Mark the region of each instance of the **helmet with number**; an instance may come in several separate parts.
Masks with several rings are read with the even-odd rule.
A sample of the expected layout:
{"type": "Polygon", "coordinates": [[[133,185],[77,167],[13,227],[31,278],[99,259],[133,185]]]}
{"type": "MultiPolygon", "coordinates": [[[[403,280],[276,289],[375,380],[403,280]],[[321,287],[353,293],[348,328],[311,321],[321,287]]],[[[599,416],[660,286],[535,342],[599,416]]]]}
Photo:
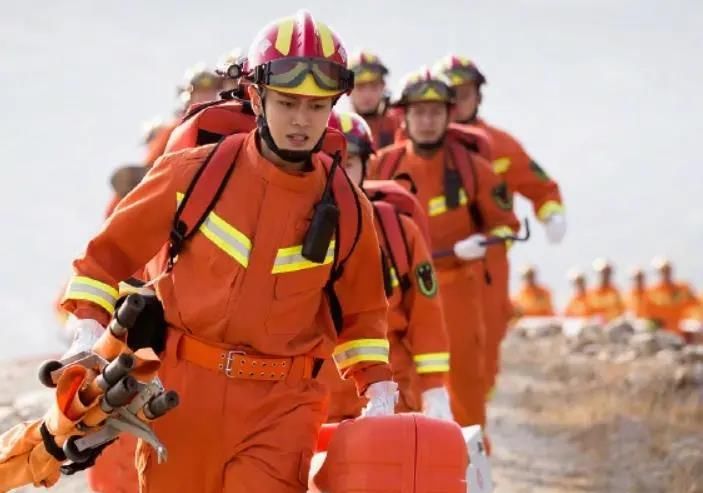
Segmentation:
{"type": "Polygon", "coordinates": [[[371,82],[382,81],[389,72],[388,68],[382,63],[378,56],[366,51],[360,51],[355,53],[350,57],[349,66],[350,70],[354,73],[355,84],[371,82]]]}
{"type": "Polygon", "coordinates": [[[433,72],[444,77],[452,87],[474,82],[478,87],[487,82],[486,79],[482,73],[474,63],[468,59],[451,54],[446,56],[436,63],[433,68],[433,72]]]}
{"type": "Polygon", "coordinates": [[[354,154],[359,156],[365,161],[369,156],[375,152],[375,148],[372,133],[367,123],[361,116],[356,113],[350,112],[332,112],[328,122],[328,126],[338,130],[343,133],[347,141],[347,147],[349,154],[354,154]]]}
{"type": "Polygon", "coordinates": [[[424,67],[418,71],[411,73],[403,79],[400,97],[395,101],[394,106],[406,106],[409,104],[421,102],[441,102],[452,106],[455,102],[455,95],[454,91],[443,77],[433,74],[428,68],[424,67]]]}
{"type": "Polygon", "coordinates": [[[315,20],[309,12],[301,10],[294,16],[281,19],[273,22],[260,31],[252,45],[248,54],[249,78],[254,83],[280,92],[297,95],[315,97],[333,97],[352,91],[354,79],[353,72],[347,69],[347,53],[341,40],[328,26],[315,20]]]}

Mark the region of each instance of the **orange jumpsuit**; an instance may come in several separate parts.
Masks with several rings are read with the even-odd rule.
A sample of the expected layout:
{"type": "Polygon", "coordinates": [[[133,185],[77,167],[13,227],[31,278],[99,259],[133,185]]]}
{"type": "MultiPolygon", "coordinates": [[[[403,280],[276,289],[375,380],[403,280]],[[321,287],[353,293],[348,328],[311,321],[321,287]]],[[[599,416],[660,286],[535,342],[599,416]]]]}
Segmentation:
{"type": "Polygon", "coordinates": [[[648,314],[651,310],[648,290],[644,288],[633,288],[625,295],[625,306],[627,311],[634,316],[638,318],[648,318],[648,314]]]}
{"type": "Polygon", "coordinates": [[[663,328],[673,332],[680,333],[679,322],[683,319],[687,317],[698,304],[696,298],[689,285],[685,283],[665,283],[661,282],[647,289],[648,304],[643,317],[653,320],[662,325],[663,328]]]}
{"type": "Polygon", "coordinates": [[[384,113],[375,115],[365,115],[364,118],[371,130],[376,148],[380,149],[381,148],[390,145],[394,142],[396,130],[401,126],[401,120],[395,112],[385,112],[384,113]]]}
{"type": "Polygon", "coordinates": [[[601,286],[589,290],[588,294],[588,298],[591,309],[591,314],[602,318],[604,322],[610,321],[620,316],[624,313],[624,305],[620,294],[617,288],[611,285],[606,286],[601,286]]]}
{"type": "MultiPolygon", "coordinates": [[[[411,218],[400,214],[401,226],[407,242],[410,255],[409,287],[404,291],[394,269],[390,267],[389,275],[393,289],[389,302],[388,321],[389,329],[390,357],[394,380],[399,384],[400,397],[397,412],[420,411],[422,407],[420,393],[431,388],[442,386],[449,368],[449,348],[440,301],[430,253],[420,230],[411,218]]],[[[328,420],[334,422],[358,416],[365,403],[364,399],[359,398],[349,381],[342,381],[333,365],[326,362],[320,374],[320,380],[329,386],[331,395],[328,420]]],[[[386,239],[386,235],[381,229],[381,221],[375,221],[378,237],[386,239]]],[[[384,241],[382,244],[388,258],[388,247],[384,241]]]]}
{"type": "MultiPolygon", "coordinates": [[[[380,179],[392,178],[394,163],[391,159],[383,160],[384,154],[405,145],[405,152],[395,170],[395,175],[407,173],[418,187],[417,196],[420,203],[427,206],[433,251],[435,258],[439,252],[451,252],[455,243],[481,231],[499,235],[511,234],[518,229],[519,225],[510,207],[498,200],[495,193],[496,189],[501,186],[501,181],[492,171],[489,163],[478,155],[471,153],[476,175],[476,196],[468,196],[474,194],[474,190],[464,191],[460,206],[454,209],[447,208],[444,184],[446,145],[429,157],[421,156],[415,152],[412,142],[408,140],[397,144],[379,152],[374,168],[380,179]],[[468,211],[470,204],[477,205],[483,219],[484,229],[480,231],[468,211]]],[[[460,425],[485,424],[485,400],[488,388],[486,383],[484,358],[486,348],[482,293],[485,289],[485,264],[481,261],[467,262],[450,255],[435,260],[450,345],[449,389],[453,415],[460,425]]],[[[502,244],[487,248],[504,252],[506,247],[502,244]]]]}
{"type": "Polygon", "coordinates": [[[521,316],[550,316],[554,315],[550,291],[538,285],[524,285],[517,295],[514,303],[521,316]]]}
{"type": "MultiPolygon", "coordinates": [[[[493,171],[505,181],[511,198],[516,192],[531,201],[536,216],[541,220],[545,220],[550,214],[563,211],[562,200],[558,184],[546,174],[527,153],[519,142],[510,134],[485,122],[478,117],[470,126],[483,130],[490,138],[491,142],[493,171]]],[[[505,253],[498,249],[494,249],[487,254],[487,263],[492,281],[487,287],[487,294],[484,309],[487,331],[486,372],[490,387],[493,387],[500,365],[500,345],[505,335],[512,312],[509,294],[509,259],[505,253]]]]}
{"type": "MultiPolygon", "coordinates": [[[[288,174],[260,156],[253,131],[244,143],[232,174],[215,208],[181,253],[173,271],[155,285],[170,327],[160,375],[166,387],[178,391],[182,404],[153,426],[170,451],[167,464],[158,465],[150,448],[138,446],[137,466],[142,492],[180,491],[241,493],[255,491],[304,492],[316,435],[326,415],[325,387],[310,377],[311,358],[328,358],[332,352],[342,375],[354,379],[361,394],[369,384],[392,377],[387,363],[386,312],[380,257],[370,205],[358,190],[360,210],[341,212],[359,214],[361,227],[357,244],[333,286],[339,312],[340,332],[336,333],[329,299],[324,290],[336,261],[332,252],[323,264],[309,262],[300,255],[300,246],[326,182],[326,170],[317,156],[313,156],[311,171],[288,174]],[[243,353],[259,359],[261,370],[267,358],[289,358],[274,360],[286,378],[262,381],[253,370],[248,374],[230,365],[232,361],[245,363],[243,353]],[[204,355],[213,356],[205,366],[204,355]]],[[[90,242],[84,255],[73,263],[76,275],[69,286],[64,306],[80,318],[93,318],[105,323],[113,306],[117,283],[147,263],[167,241],[177,202],[214,146],[209,145],[164,156],[106,222],[101,232],[90,242]]],[[[150,263],[150,270],[161,267],[150,263]]]]}
{"type": "Polygon", "coordinates": [[[568,302],[563,315],[570,317],[589,317],[594,314],[589,301],[588,294],[584,292],[582,293],[575,293],[568,302]]]}

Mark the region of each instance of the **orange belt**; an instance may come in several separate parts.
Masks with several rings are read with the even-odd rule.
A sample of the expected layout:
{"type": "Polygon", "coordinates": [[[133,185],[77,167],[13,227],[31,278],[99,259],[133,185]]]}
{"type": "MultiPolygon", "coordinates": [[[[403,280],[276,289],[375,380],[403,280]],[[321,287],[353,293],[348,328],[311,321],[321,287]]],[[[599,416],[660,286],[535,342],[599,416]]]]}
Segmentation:
{"type": "Polygon", "coordinates": [[[229,378],[270,381],[297,381],[312,378],[313,358],[309,356],[279,357],[260,355],[252,355],[236,350],[229,350],[209,344],[183,334],[178,344],[178,358],[184,359],[204,368],[223,373],[229,378]]]}

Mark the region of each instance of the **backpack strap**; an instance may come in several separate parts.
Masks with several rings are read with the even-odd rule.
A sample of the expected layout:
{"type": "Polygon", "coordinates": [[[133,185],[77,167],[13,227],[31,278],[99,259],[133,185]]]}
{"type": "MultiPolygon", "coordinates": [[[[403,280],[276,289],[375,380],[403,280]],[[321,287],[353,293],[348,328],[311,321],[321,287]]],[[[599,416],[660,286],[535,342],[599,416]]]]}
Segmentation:
{"type": "Polygon", "coordinates": [[[189,185],[178,207],[173,220],[169,243],[167,271],[172,269],[178,255],[182,250],[185,244],[198,230],[218,201],[233,171],[238,157],[247,134],[242,133],[228,136],[216,145],[197,171],[189,185]]]}
{"type": "Polygon", "coordinates": [[[409,278],[411,259],[409,248],[400,220],[399,214],[393,205],[382,201],[373,202],[375,216],[378,222],[389,259],[395,272],[402,290],[405,291],[410,287],[410,280],[409,278]]]}
{"type": "Polygon", "coordinates": [[[378,165],[379,179],[394,179],[398,168],[402,159],[406,152],[405,146],[399,146],[392,149],[381,157],[378,165]]]}
{"type": "MultiPolygon", "coordinates": [[[[334,282],[342,276],[345,264],[352,254],[361,234],[362,215],[359,194],[345,172],[336,172],[333,177],[332,192],[334,200],[340,211],[339,222],[335,234],[335,262],[330,281],[334,282]]],[[[323,153],[319,153],[328,171],[332,161],[323,153]]]]}
{"type": "MultiPolygon", "coordinates": [[[[467,147],[461,139],[453,138],[448,139],[447,156],[450,162],[448,166],[446,177],[450,179],[452,170],[459,175],[461,183],[467,195],[468,203],[468,211],[471,218],[475,225],[479,229],[483,229],[485,221],[484,220],[476,199],[478,191],[478,179],[471,153],[473,152],[470,147],[467,147]]],[[[448,206],[450,201],[450,191],[445,189],[448,206]]],[[[456,205],[459,205],[458,193],[456,199],[456,205]]],[[[445,188],[447,187],[449,180],[445,180],[445,188]]]]}

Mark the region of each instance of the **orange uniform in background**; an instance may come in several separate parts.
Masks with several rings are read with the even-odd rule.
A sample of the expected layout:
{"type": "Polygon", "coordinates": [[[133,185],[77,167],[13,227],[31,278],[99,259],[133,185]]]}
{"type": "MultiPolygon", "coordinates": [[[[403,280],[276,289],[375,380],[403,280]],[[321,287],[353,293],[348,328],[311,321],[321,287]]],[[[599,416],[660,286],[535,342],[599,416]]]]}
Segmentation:
{"type": "Polygon", "coordinates": [[[627,312],[638,318],[649,318],[649,314],[651,311],[651,302],[649,298],[649,293],[647,289],[633,288],[625,296],[625,307],[627,312]]]}
{"type": "Polygon", "coordinates": [[[588,300],[593,316],[601,317],[604,322],[608,322],[624,314],[624,306],[622,298],[617,288],[611,285],[599,286],[588,291],[588,300]]]}
{"type": "Polygon", "coordinates": [[[698,301],[695,296],[689,285],[685,283],[674,282],[668,283],[660,282],[655,285],[648,288],[646,293],[648,301],[647,307],[642,316],[655,321],[667,330],[678,333],[680,332],[679,322],[693,313],[698,305],[698,301]]]}
{"type": "MultiPolygon", "coordinates": [[[[390,359],[394,379],[399,385],[400,396],[397,408],[397,412],[422,411],[422,405],[420,393],[428,389],[443,386],[449,366],[449,347],[440,300],[431,255],[420,230],[410,217],[399,214],[400,226],[407,244],[409,272],[402,276],[398,275],[393,267],[389,265],[388,277],[392,290],[389,300],[388,323],[389,327],[390,359]]],[[[336,422],[344,419],[358,417],[365,403],[365,399],[359,397],[351,382],[341,380],[334,366],[328,361],[320,372],[319,379],[330,388],[329,421],[336,422]]],[[[382,229],[381,220],[374,223],[386,257],[391,258],[388,242],[389,233],[382,229]]]]}
{"type": "MultiPolygon", "coordinates": [[[[338,279],[332,285],[340,310],[338,335],[324,288],[338,263],[331,251],[323,264],[309,262],[300,255],[302,240],[309,225],[311,211],[321,195],[328,175],[318,156],[313,154],[310,171],[296,175],[285,173],[259,154],[253,132],[246,136],[231,176],[213,212],[182,251],[172,272],[156,284],[157,295],[162,300],[169,329],[161,375],[164,385],[180,393],[181,405],[153,426],[170,451],[168,463],[157,465],[152,450],[140,446],[137,463],[142,491],[225,491],[229,492],[274,491],[303,492],[317,432],[326,415],[324,386],[312,378],[312,358],[327,358],[332,354],[344,377],[353,378],[361,394],[369,384],[388,379],[386,308],[377,239],[374,231],[370,204],[356,188],[359,210],[341,212],[360,215],[359,238],[338,279]]],[[[167,241],[178,201],[214,146],[210,145],[165,156],[155,165],[142,183],[122,202],[74,265],[76,275],[68,288],[64,307],[80,318],[93,318],[105,324],[113,307],[117,284],[147,263],[167,241]]],[[[149,263],[150,279],[164,266],[149,263]]]]}
{"type": "MultiPolygon", "coordinates": [[[[442,147],[429,157],[418,154],[410,140],[399,143],[380,151],[373,168],[380,179],[389,179],[406,173],[417,186],[417,198],[428,211],[433,252],[450,343],[450,359],[449,388],[453,415],[460,425],[486,424],[485,401],[487,389],[484,358],[486,347],[483,308],[483,297],[486,281],[484,263],[480,261],[468,262],[459,259],[453,255],[454,244],[474,234],[484,231],[500,236],[511,235],[520,227],[512,211],[512,205],[506,202],[501,181],[492,171],[490,164],[475,153],[469,153],[476,180],[468,191],[462,188],[458,208],[449,208],[444,185],[445,169],[448,163],[446,150],[455,137],[448,135],[442,147]],[[484,223],[479,226],[468,209],[474,205],[484,223]]],[[[487,249],[505,251],[505,246],[500,244],[487,249]]]]}
{"type": "Polygon", "coordinates": [[[174,117],[174,118],[155,129],[154,132],[146,142],[147,150],[144,161],[145,166],[152,166],[155,162],[164,152],[170,136],[174,129],[179,125],[181,118],[179,117],[174,117]]]}
{"type": "Polygon", "coordinates": [[[521,316],[553,316],[554,314],[551,297],[549,290],[538,285],[524,285],[518,293],[514,301],[515,306],[521,316]]]}
{"type": "Polygon", "coordinates": [[[587,293],[575,293],[568,302],[563,315],[570,317],[589,317],[593,315],[593,309],[592,309],[589,301],[589,297],[587,293]]]}
{"type": "Polygon", "coordinates": [[[396,111],[385,111],[382,113],[371,115],[362,115],[369,126],[372,132],[375,144],[379,149],[390,145],[394,142],[396,131],[400,128],[402,120],[396,111]]]}
{"type": "MultiPolygon", "coordinates": [[[[469,127],[480,129],[490,138],[493,170],[505,182],[511,200],[515,193],[520,194],[531,202],[536,216],[543,222],[551,214],[564,211],[562,200],[558,184],[528,155],[520,143],[508,133],[487,123],[478,117],[469,127]]],[[[509,290],[509,257],[499,249],[492,249],[487,256],[487,265],[492,281],[487,287],[484,308],[487,331],[486,344],[486,371],[490,387],[492,388],[500,368],[500,345],[505,335],[512,313],[509,290]]]]}

